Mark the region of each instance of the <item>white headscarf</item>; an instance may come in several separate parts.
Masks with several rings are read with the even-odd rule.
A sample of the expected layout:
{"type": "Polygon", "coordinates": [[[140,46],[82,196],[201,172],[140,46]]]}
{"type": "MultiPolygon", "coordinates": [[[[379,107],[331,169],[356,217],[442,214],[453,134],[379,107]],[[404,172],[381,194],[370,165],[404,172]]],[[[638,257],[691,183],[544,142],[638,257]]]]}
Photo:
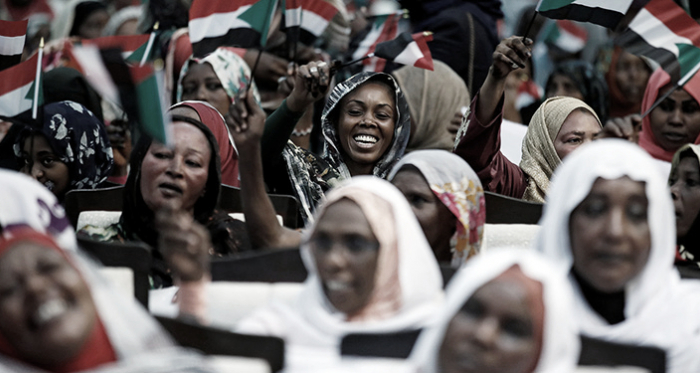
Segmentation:
{"type": "Polygon", "coordinates": [[[421,368],[421,373],[437,373],[439,370],[437,358],[448,324],[474,292],[516,264],[526,276],[541,283],[544,308],[544,317],[541,352],[534,373],[562,373],[573,372],[577,364],[579,353],[579,343],[578,330],[573,315],[573,298],[571,289],[565,280],[565,272],[535,252],[519,249],[503,249],[498,251],[482,253],[471,260],[456,274],[447,287],[445,305],[437,316],[436,322],[432,328],[427,329],[421,334],[409,359],[421,368]]]}
{"type": "Polygon", "coordinates": [[[34,179],[21,173],[4,169],[0,169],[0,221],[0,228],[7,228],[16,225],[27,225],[37,231],[51,235],[60,247],[66,250],[77,250],[75,233],[73,228],[66,217],[66,213],[63,207],[57,200],[54,194],[34,179]]]}
{"type": "Polygon", "coordinates": [[[644,182],[649,205],[648,210],[648,219],[651,236],[651,249],[647,262],[642,271],[625,286],[625,320],[611,326],[589,306],[572,275],[568,276],[575,289],[576,317],[579,321],[582,333],[589,336],[622,343],[656,346],[667,350],[668,371],[678,373],[700,370],[700,291],[700,285],[694,281],[682,281],[673,266],[675,245],[675,215],[665,176],[660,174],[651,157],[644,150],[633,144],[623,140],[605,139],[586,145],[570,155],[555,172],[540,223],[542,227],[536,245],[537,249],[566,269],[571,269],[573,262],[570,243],[569,222],[571,213],[589,193],[594,182],[599,178],[611,180],[626,176],[633,180],[644,182]]]}
{"type": "MultiPolygon", "coordinates": [[[[379,211],[386,220],[385,230],[379,233],[373,222],[377,221],[377,211],[367,211],[367,204],[358,202],[380,243],[375,286],[369,303],[360,313],[368,314],[360,321],[348,321],[347,316],[335,310],[325,297],[310,248],[302,244],[301,253],[309,274],[299,298],[292,304],[275,303],[239,323],[238,332],[280,336],[285,339],[287,351],[287,368],[303,371],[302,367],[322,364],[331,365],[340,361],[339,344],[343,335],[350,333],[383,333],[423,327],[442,304],[442,279],[438,264],[414,214],[404,197],[393,185],[379,178],[368,176],[359,176],[351,179],[341,187],[332,190],[327,196],[327,201],[318,209],[316,216],[321,217],[329,204],[348,197],[357,203],[360,195],[378,198],[389,210],[379,211]],[[384,281],[392,272],[399,281],[384,281]],[[392,290],[391,294],[386,293],[386,283],[392,290]],[[380,295],[392,297],[390,303],[380,295]],[[383,244],[394,241],[393,248],[383,244]],[[393,263],[386,261],[386,257],[394,259],[393,263]],[[388,314],[387,307],[394,311],[388,314]]],[[[316,222],[305,234],[305,242],[312,235],[316,226],[316,222]]]]}
{"type": "Polygon", "coordinates": [[[455,216],[457,221],[457,227],[452,244],[452,267],[460,267],[466,260],[480,252],[486,215],[484,190],[479,178],[469,165],[460,157],[452,153],[442,150],[417,150],[403,157],[399,163],[395,165],[390,174],[388,180],[392,180],[404,165],[414,165],[424,177],[435,194],[455,216]]]}

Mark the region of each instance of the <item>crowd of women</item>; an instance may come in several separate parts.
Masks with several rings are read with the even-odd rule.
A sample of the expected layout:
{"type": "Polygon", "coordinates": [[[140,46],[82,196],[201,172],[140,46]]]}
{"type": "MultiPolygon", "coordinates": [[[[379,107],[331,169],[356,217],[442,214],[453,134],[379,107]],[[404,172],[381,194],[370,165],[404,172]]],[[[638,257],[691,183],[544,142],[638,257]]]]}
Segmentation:
{"type": "Polygon", "coordinates": [[[598,53],[586,60],[583,49],[563,53],[540,38],[500,35],[502,12],[516,5],[498,0],[358,1],[325,0],[340,10],[314,48],[298,44],[297,61],[289,63],[284,30],[272,30],[266,52],[220,47],[201,59],[193,55],[186,27],[188,3],[109,1],[5,0],[0,16],[10,19],[30,18],[24,58],[35,52],[39,36],[54,39],[45,50],[50,62],[44,78],[45,101],[37,121],[25,113],[0,119],[0,372],[218,372],[221,368],[210,358],[179,346],[144,308],[118,292],[100,274],[100,265],[79,246],[77,238],[117,243],[138,242],[151,246],[150,288],[154,291],[176,287],[179,318],[206,326],[211,261],[285,249],[298,250],[309,275],[294,300],[273,300],[237,322],[232,332],[283,338],[285,345],[285,371],[508,372],[575,372],[581,359],[581,337],[638,348],[654,348],[664,353],[666,373],[700,372],[700,281],[700,175],[700,75],[677,90],[668,74],[653,62],[630,54],[589,32],[598,53]],[[171,94],[168,145],[136,133],[119,106],[102,99],[78,71],[61,65],[62,44],[101,36],[144,33],[158,23],[171,33],[156,46],[166,63],[164,89],[171,94]],[[337,72],[332,63],[361,38],[373,15],[395,11],[400,6],[410,9],[414,31],[433,30],[434,71],[396,65],[383,71],[337,72]],[[530,248],[486,248],[486,192],[544,204],[537,237],[530,248]],[[378,359],[347,359],[340,352],[342,338],[352,333],[388,334],[420,330],[409,357],[383,366],[378,359]],[[108,223],[71,227],[63,207],[68,194],[122,185],[120,217],[108,223]],[[295,196],[302,228],[293,230],[279,220],[270,193],[295,196]],[[244,222],[221,209],[221,189],[238,187],[244,222]],[[545,48],[551,67],[544,89],[538,89],[534,75],[545,48]],[[503,144],[517,132],[523,143],[515,158],[503,144]],[[645,117],[640,115],[671,89],[672,93],[645,117]],[[457,271],[451,279],[442,277],[444,271],[457,271]],[[537,96],[524,103],[522,92],[537,96]]]}

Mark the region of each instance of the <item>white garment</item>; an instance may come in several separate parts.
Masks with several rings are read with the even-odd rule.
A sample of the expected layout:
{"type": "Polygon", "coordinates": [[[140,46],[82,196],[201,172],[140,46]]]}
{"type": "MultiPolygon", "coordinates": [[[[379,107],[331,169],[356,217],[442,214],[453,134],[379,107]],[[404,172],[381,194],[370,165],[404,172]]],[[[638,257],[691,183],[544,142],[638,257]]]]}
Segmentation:
{"type": "Polygon", "coordinates": [[[75,232],[67,219],[65,210],[53,194],[46,187],[30,177],[21,173],[0,168],[0,228],[7,228],[17,225],[26,225],[37,231],[51,235],[61,248],[73,251],[77,249],[75,232]]]}
{"type": "MultiPolygon", "coordinates": [[[[368,176],[353,177],[341,187],[331,191],[327,196],[329,202],[319,207],[316,217],[321,217],[329,203],[341,198],[346,192],[359,191],[375,195],[388,203],[392,209],[385,215],[394,217],[393,222],[398,253],[398,277],[401,295],[401,307],[396,314],[382,320],[348,322],[345,315],[333,309],[323,293],[309,246],[301,246],[302,256],[309,273],[300,297],[291,303],[276,302],[241,321],[236,332],[278,336],[285,340],[286,358],[286,371],[305,371],[316,366],[330,366],[340,361],[339,345],[343,336],[349,333],[382,333],[423,327],[442,303],[442,279],[437,262],[415,216],[404,197],[393,185],[379,178],[368,176]]],[[[315,229],[315,225],[306,232],[304,242],[312,235],[315,229]]],[[[382,269],[378,264],[375,280],[382,269]]],[[[380,253],[387,248],[381,246],[380,253]]],[[[375,293],[380,290],[375,286],[375,293]]]]}
{"type": "Polygon", "coordinates": [[[541,283],[544,308],[544,330],[542,334],[542,348],[534,373],[569,373],[574,371],[578,360],[580,346],[577,326],[573,317],[573,299],[572,290],[565,280],[565,272],[537,253],[529,250],[515,249],[501,249],[497,251],[483,253],[466,263],[453,278],[447,287],[445,305],[438,314],[434,326],[424,331],[420,336],[410,357],[410,361],[421,368],[422,373],[439,373],[437,357],[448,325],[453,318],[475,291],[516,264],[526,276],[541,283]]]}
{"type": "Polygon", "coordinates": [[[572,275],[568,276],[575,290],[576,314],[583,334],[593,337],[615,342],[659,347],[667,351],[667,371],[671,373],[692,372],[700,371],[700,281],[681,280],[673,266],[675,247],[675,216],[669,190],[666,184],[667,176],[660,174],[655,162],[644,150],[629,142],[615,139],[606,139],[587,144],[568,156],[554,174],[540,224],[542,228],[536,244],[538,250],[569,270],[573,263],[570,244],[569,223],[571,213],[589,193],[594,182],[599,178],[611,180],[626,176],[636,181],[644,182],[649,203],[648,210],[648,219],[651,236],[651,250],[646,264],[642,271],[625,286],[625,321],[611,326],[588,305],[572,275]]]}

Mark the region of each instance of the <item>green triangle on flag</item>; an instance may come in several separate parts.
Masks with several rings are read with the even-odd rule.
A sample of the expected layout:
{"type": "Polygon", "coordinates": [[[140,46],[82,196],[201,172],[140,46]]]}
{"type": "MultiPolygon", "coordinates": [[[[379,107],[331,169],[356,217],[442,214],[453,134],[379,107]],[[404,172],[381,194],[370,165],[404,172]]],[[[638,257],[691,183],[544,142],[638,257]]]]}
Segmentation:
{"type": "Polygon", "coordinates": [[[700,48],[697,47],[691,44],[683,44],[677,43],[676,45],[679,51],[678,61],[680,65],[681,77],[683,77],[689,72],[695,68],[700,62],[700,48]]]}
{"type": "MultiPolygon", "coordinates": [[[[562,8],[566,6],[570,5],[577,0],[541,0],[537,7],[537,11],[543,12],[556,9],[562,8]]],[[[614,1],[616,0],[611,0],[614,1]]]]}
{"type": "Polygon", "coordinates": [[[245,21],[249,24],[251,28],[261,33],[260,46],[265,47],[272,19],[274,14],[277,1],[275,0],[259,0],[238,16],[238,19],[245,21]]]}
{"type": "Polygon", "coordinates": [[[168,138],[166,126],[166,118],[161,100],[162,94],[160,90],[157,78],[153,69],[149,64],[142,66],[132,66],[130,69],[134,83],[138,105],[139,119],[137,122],[139,129],[164,145],[168,143],[168,138]]]}
{"type": "MultiPolygon", "coordinates": [[[[36,106],[38,107],[43,105],[44,103],[43,86],[43,71],[40,75],[40,79],[38,97],[36,106]]],[[[34,98],[34,94],[37,84],[36,80],[34,80],[29,90],[24,98],[28,100],[32,100],[32,107],[35,106],[33,102],[34,98]]]]}

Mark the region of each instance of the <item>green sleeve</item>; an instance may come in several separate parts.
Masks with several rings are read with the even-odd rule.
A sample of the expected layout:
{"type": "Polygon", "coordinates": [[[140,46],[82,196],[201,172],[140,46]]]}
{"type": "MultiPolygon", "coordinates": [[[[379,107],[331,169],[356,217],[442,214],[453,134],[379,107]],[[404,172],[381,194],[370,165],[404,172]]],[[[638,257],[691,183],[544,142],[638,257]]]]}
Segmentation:
{"type": "Polygon", "coordinates": [[[261,150],[263,162],[263,168],[268,170],[278,167],[282,160],[282,152],[291,134],[300,118],[303,116],[304,112],[292,112],[288,107],[285,99],[279,107],[266,119],[265,127],[261,141],[261,150]]]}

